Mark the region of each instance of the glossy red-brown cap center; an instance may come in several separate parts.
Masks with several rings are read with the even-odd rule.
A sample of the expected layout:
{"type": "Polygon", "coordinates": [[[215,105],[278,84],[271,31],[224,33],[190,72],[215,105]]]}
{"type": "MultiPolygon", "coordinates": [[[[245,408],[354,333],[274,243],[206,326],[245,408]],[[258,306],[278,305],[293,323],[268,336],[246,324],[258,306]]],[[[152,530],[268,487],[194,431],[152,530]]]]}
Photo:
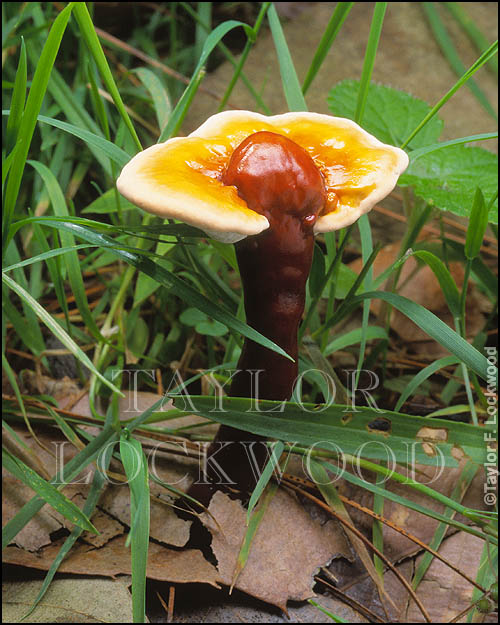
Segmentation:
{"type": "Polygon", "coordinates": [[[286,214],[295,216],[303,222],[304,226],[313,226],[326,201],[326,193],[322,175],[310,155],[300,146],[285,136],[262,130],[249,136],[234,150],[222,179],[224,185],[233,185],[237,188],[239,196],[246,202],[249,208],[267,217],[272,222],[280,219],[280,215],[286,214]]]}

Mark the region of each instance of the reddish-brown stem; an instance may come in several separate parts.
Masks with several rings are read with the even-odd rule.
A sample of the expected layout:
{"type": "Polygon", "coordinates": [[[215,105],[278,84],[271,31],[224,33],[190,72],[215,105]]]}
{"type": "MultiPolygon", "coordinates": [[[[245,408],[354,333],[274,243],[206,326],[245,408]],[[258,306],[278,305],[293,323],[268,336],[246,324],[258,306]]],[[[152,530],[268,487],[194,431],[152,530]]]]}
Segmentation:
{"type": "MultiPolygon", "coordinates": [[[[305,150],[284,136],[268,132],[259,132],[249,137],[235,150],[223,178],[224,185],[233,185],[250,208],[266,216],[270,225],[268,229],[256,236],[248,237],[235,245],[243,288],[247,323],[286,351],[293,361],[250,340],[245,341],[229,395],[258,399],[289,400],[298,372],[298,354],[297,333],[305,303],[305,288],[311,265],[314,243],[313,226],[325,202],[325,192],[323,179],[313,160],[305,150]]],[[[261,437],[222,424],[210,452],[219,465],[243,493],[255,486],[255,477],[242,444],[263,441],[261,437]]],[[[265,445],[261,443],[253,446],[257,467],[262,470],[267,456],[265,445]]],[[[221,479],[208,468],[208,479],[216,484],[221,479]]],[[[201,495],[197,488],[193,495],[201,495]]]]}

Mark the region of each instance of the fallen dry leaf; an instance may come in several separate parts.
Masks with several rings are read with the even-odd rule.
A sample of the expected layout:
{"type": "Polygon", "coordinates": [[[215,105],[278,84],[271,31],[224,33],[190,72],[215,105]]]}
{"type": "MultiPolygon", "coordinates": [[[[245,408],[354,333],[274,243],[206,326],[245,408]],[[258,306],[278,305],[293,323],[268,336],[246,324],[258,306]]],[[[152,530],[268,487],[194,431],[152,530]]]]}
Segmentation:
{"type": "MultiPolygon", "coordinates": [[[[125,528],[123,524],[113,518],[105,512],[97,508],[92,516],[92,523],[99,533],[98,535],[87,531],[82,532],[81,539],[95,547],[101,547],[106,544],[109,540],[121,535],[125,532],[125,528]]],[[[85,502],[84,498],[79,492],[70,499],[82,509],[85,502]]],[[[64,493],[68,496],[68,492],[64,493]]]]}
{"type": "MultiPolygon", "coordinates": [[[[148,557],[147,578],[178,583],[205,583],[218,587],[220,577],[215,568],[205,560],[201,552],[194,549],[174,550],[150,541],[148,557]]],[[[86,544],[77,544],[61,564],[58,570],[61,573],[69,573],[83,575],[102,575],[110,578],[122,574],[131,575],[130,549],[125,547],[126,536],[120,536],[109,541],[101,548],[93,548],[86,544]]],[[[64,540],[58,540],[35,554],[16,547],[10,546],[3,550],[3,562],[47,571],[62,545],[64,540]]]]}
{"type": "Polygon", "coordinates": [[[60,379],[55,379],[45,375],[28,370],[23,370],[20,374],[20,384],[22,392],[28,395],[45,395],[52,396],[58,403],[58,407],[62,409],[70,409],[81,396],[83,392],[82,388],[77,381],[66,376],[60,379]]]}
{"type": "MultiPolygon", "coordinates": [[[[383,516],[427,544],[431,541],[439,522],[416,512],[396,503],[386,499],[384,503],[383,516]]],[[[388,526],[384,525],[383,529],[384,541],[384,553],[393,562],[398,562],[419,552],[420,548],[406,537],[388,526]]],[[[411,488],[407,485],[397,483],[389,481],[384,485],[388,490],[415,503],[441,513],[445,510],[443,505],[411,488]]],[[[339,481],[339,493],[344,496],[371,510],[373,509],[373,494],[345,481],[339,481]]],[[[458,468],[447,468],[434,483],[428,483],[433,489],[446,495],[450,496],[462,470],[464,461],[463,460],[458,468]]],[[[478,471],[465,496],[462,503],[466,506],[478,509],[484,508],[481,494],[483,490],[484,475],[478,471]]],[[[347,506],[355,526],[371,538],[373,519],[365,513],[351,506],[347,506]]],[[[425,483],[433,476],[428,467],[417,467],[417,471],[423,471],[416,474],[416,479],[425,483]]],[[[372,482],[373,478],[369,472],[363,472],[363,477],[372,482]]],[[[405,467],[396,467],[397,471],[405,476],[405,467]]],[[[337,564],[335,561],[332,565],[332,573],[339,575],[335,568],[337,564]]],[[[462,517],[457,516],[457,520],[464,522],[462,517]]]]}
{"type": "MultiPolygon", "coordinates": [[[[151,481],[150,487],[152,496],[150,511],[150,537],[163,543],[178,547],[183,547],[189,539],[191,521],[180,520],[171,505],[159,499],[160,493],[164,493],[165,489],[151,481]]],[[[127,526],[130,526],[130,494],[127,484],[108,486],[98,506],[127,526]]]]}
{"type": "MultiPolygon", "coordinates": [[[[80,578],[76,579],[54,579],[42,600],[29,617],[29,622],[36,623],[83,623],[128,623],[132,622],[132,606],[131,595],[128,589],[129,578],[121,578],[116,580],[97,578],[80,578]]],[[[4,582],[2,586],[3,595],[2,608],[4,623],[18,623],[27,612],[41,589],[43,580],[32,580],[28,581],[4,582]]]]}
{"type": "MultiPolygon", "coordinates": [[[[417,594],[427,607],[432,622],[448,622],[470,604],[473,590],[472,585],[442,562],[434,558],[417,590],[417,594]]],[[[484,544],[481,539],[464,532],[460,532],[444,540],[439,553],[475,580],[484,544]]],[[[403,622],[423,623],[421,615],[412,602],[403,617],[403,622]]],[[[466,616],[456,622],[468,622],[466,616]]],[[[417,564],[421,559],[417,558],[417,564]]]]}
{"type": "MultiPolygon", "coordinates": [[[[287,600],[301,601],[315,596],[312,591],[313,577],[319,568],[338,556],[351,557],[350,549],[344,536],[335,522],[329,521],[323,525],[313,519],[293,495],[280,489],[271,501],[253,541],[246,565],[236,581],[235,587],[250,595],[279,607],[286,612],[287,600]]],[[[231,498],[219,491],[214,494],[208,508],[220,526],[222,533],[208,513],[201,515],[201,520],[210,531],[213,538],[211,546],[217,560],[222,582],[227,585],[231,585],[238,556],[246,528],[246,511],[240,502],[231,498]]]]}
{"type": "MultiPolygon", "coordinates": [[[[18,546],[29,551],[36,551],[46,545],[51,544],[50,534],[62,528],[63,526],[63,518],[52,508],[46,505],[40,511],[14,538],[14,543],[18,546]]],[[[15,478],[7,474],[2,477],[3,494],[2,499],[2,517],[4,525],[10,521],[22,506],[34,496],[34,492],[15,478]]]]}

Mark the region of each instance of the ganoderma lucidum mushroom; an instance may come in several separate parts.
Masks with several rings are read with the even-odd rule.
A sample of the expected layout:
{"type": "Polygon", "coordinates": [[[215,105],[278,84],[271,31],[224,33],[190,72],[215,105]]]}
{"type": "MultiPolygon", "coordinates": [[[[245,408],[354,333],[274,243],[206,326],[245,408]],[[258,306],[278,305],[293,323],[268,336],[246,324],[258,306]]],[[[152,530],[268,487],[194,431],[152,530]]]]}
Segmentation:
{"type": "MultiPolygon", "coordinates": [[[[350,120],[321,114],[301,112],[270,116],[239,110],[215,114],[187,137],[171,139],[140,152],[124,168],[117,182],[118,189],[129,200],[145,210],[165,218],[174,218],[198,227],[214,238],[235,244],[243,288],[247,323],[280,346],[292,357],[292,361],[250,340],[245,341],[230,392],[230,396],[251,397],[252,379],[248,372],[259,371],[259,398],[285,401],[290,398],[298,371],[297,331],[304,309],[306,283],[311,266],[315,234],[336,230],[350,225],[391,192],[408,163],[408,156],[400,149],[383,144],[350,120]]],[[[234,445],[222,445],[216,456],[219,465],[243,491],[255,484],[241,449],[234,445]]],[[[256,441],[259,437],[222,425],[215,442],[256,441]]],[[[195,493],[207,502],[209,489],[195,493]]]]}

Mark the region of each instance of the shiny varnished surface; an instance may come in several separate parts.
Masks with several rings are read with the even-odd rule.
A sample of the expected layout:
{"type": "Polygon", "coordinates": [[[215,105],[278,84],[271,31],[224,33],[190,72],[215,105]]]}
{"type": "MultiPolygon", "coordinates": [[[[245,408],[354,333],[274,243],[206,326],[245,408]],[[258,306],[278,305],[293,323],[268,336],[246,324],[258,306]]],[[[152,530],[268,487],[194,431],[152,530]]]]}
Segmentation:
{"type": "MultiPolygon", "coordinates": [[[[313,226],[326,201],[326,194],[322,175],[306,151],[288,138],[269,132],[259,132],[245,139],[235,151],[222,178],[223,182],[236,187],[239,194],[253,210],[265,215],[270,223],[270,228],[259,235],[248,237],[235,245],[243,288],[247,323],[280,346],[293,358],[294,362],[250,340],[246,339],[237,367],[239,371],[233,379],[229,395],[286,401],[290,398],[298,372],[298,356],[297,333],[305,303],[305,288],[311,265],[314,243],[313,226]]],[[[253,488],[255,480],[244,451],[238,442],[255,441],[253,452],[261,470],[266,460],[266,450],[259,437],[225,426],[220,427],[212,452],[219,444],[229,441],[233,443],[217,452],[218,462],[243,491],[253,488]]]]}
{"type": "Polygon", "coordinates": [[[251,135],[261,132],[273,132],[291,140],[306,152],[322,175],[326,191],[326,200],[315,226],[315,233],[338,229],[352,223],[392,190],[400,173],[404,170],[408,162],[406,154],[397,148],[383,144],[350,120],[312,113],[290,113],[268,117],[247,111],[228,111],[213,116],[189,137],[175,138],[147,149],[134,157],[124,169],[117,183],[120,191],[132,201],[146,210],[167,217],[174,217],[213,232],[231,232],[245,235],[258,233],[268,227],[268,223],[238,194],[233,186],[224,184],[222,176],[235,150],[251,135]]]}

